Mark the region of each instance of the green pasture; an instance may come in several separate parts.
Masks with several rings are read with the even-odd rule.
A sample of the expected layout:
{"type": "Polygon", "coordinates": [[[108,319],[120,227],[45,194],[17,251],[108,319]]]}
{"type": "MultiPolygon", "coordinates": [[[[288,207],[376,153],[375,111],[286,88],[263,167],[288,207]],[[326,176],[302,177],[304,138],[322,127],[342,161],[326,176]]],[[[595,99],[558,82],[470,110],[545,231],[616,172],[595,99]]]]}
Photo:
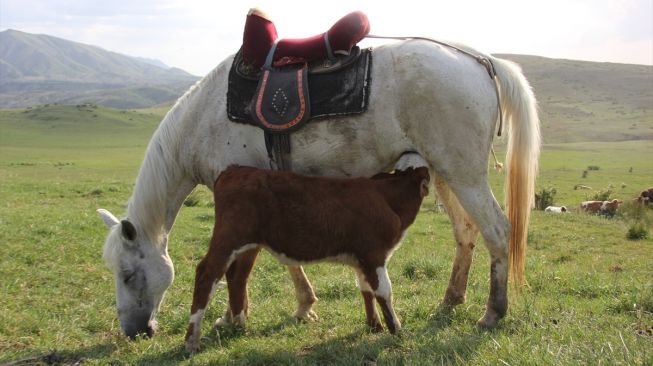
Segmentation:
{"type": "MultiPolygon", "coordinates": [[[[599,190],[612,189],[612,197],[628,200],[653,183],[653,140],[600,142],[548,143],[543,150],[538,188],[556,188],[555,204],[570,207],[573,212],[563,215],[533,212],[527,263],[528,288],[512,299],[508,315],[495,330],[478,330],[474,323],[481,316],[488,293],[489,267],[487,251],[479,239],[469,282],[467,302],[448,314],[437,310],[447,286],[455,247],[447,214],[438,212],[432,198],[425,202],[402,247],[393,255],[389,270],[393,283],[395,308],[404,327],[400,336],[370,333],[366,328],[362,300],[355,286],[353,271],[346,267],[324,264],[305,267],[319,299],[315,309],[321,319],[313,323],[298,323],[291,317],[295,309],[294,292],[287,271],[265,252],[259,258],[250,282],[250,316],[247,329],[212,329],[212,322],[225,312],[226,291],[218,291],[207,312],[202,351],[192,356],[184,351],[183,340],[189,315],[195,266],[205,252],[213,223],[210,192],[205,188],[197,189],[190,204],[182,209],[170,238],[170,254],[175,264],[176,278],[166,297],[158,318],[160,328],[155,338],[130,341],[122,337],[115,310],[112,275],[102,262],[101,249],[107,231],[95,211],[100,206],[122,216],[150,135],[165,112],[165,108],[123,111],[89,106],[54,106],[0,111],[0,365],[56,364],[111,365],[198,365],[205,364],[292,365],[340,364],[353,365],[420,365],[451,364],[528,365],[589,364],[653,365],[653,244],[651,223],[652,209],[642,213],[650,234],[646,240],[628,240],[631,213],[608,218],[579,213],[578,204],[599,190]],[[578,184],[589,186],[590,190],[573,189],[578,184]]],[[[503,200],[503,174],[491,170],[491,184],[498,199],[503,200]]]]}

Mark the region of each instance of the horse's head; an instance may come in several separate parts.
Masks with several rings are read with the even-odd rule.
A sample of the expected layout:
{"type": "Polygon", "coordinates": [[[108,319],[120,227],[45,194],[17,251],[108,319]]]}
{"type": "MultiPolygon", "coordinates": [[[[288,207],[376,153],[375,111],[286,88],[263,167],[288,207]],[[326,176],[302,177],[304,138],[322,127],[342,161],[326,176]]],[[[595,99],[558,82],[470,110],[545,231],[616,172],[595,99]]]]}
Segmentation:
{"type": "Polygon", "coordinates": [[[149,238],[147,234],[128,220],[119,220],[107,210],[99,209],[98,212],[110,231],[106,239],[103,252],[103,257],[107,265],[113,271],[115,282],[117,310],[122,330],[128,337],[134,338],[141,333],[150,337],[154,334],[156,326],[155,316],[159,308],[165,292],[172,282],[174,275],[174,269],[167,252],[167,236],[163,235],[159,238],[149,238]]]}

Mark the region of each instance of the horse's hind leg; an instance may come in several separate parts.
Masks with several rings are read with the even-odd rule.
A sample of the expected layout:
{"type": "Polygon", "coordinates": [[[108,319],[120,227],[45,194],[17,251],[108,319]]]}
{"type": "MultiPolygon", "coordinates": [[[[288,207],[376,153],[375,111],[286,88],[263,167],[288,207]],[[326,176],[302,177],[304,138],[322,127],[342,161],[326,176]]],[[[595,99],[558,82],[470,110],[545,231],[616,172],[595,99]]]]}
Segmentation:
{"type": "Polygon", "coordinates": [[[473,221],[461,206],[456,197],[451,191],[444,180],[436,175],[434,183],[439,199],[445,207],[453,226],[454,236],[457,244],[455,258],[448,287],[445,294],[442,304],[445,307],[450,307],[464,303],[466,299],[466,291],[468,280],[468,276],[473,257],[473,253],[478,234],[478,230],[473,221]]]}
{"type": "Polygon", "coordinates": [[[490,292],[485,312],[482,318],[477,322],[480,327],[492,327],[506,314],[508,305],[507,296],[508,264],[508,241],[510,226],[499,205],[496,201],[486,181],[478,179],[475,184],[469,185],[458,182],[449,184],[465,211],[472,217],[483,236],[491,258],[490,285],[490,292]]]}
{"type": "Polygon", "coordinates": [[[226,311],[224,316],[215,322],[215,326],[219,327],[231,324],[235,324],[244,327],[246,318],[248,314],[248,300],[247,281],[261,247],[258,247],[241,253],[237,258],[230,266],[226,273],[227,282],[229,297],[229,306],[226,311]]]}
{"type": "Polygon", "coordinates": [[[312,287],[301,266],[293,266],[289,265],[288,270],[294,285],[296,298],[298,303],[298,308],[294,315],[296,319],[309,321],[318,319],[317,314],[312,309],[313,304],[317,301],[317,298],[312,287]]]}

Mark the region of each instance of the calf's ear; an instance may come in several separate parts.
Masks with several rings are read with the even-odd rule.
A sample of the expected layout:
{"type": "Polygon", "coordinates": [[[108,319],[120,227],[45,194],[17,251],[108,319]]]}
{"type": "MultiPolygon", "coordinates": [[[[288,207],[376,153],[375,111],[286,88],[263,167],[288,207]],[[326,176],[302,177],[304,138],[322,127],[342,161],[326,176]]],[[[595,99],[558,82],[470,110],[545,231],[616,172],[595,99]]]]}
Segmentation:
{"type": "Polygon", "coordinates": [[[429,192],[429,190],[428,186],[429,180],[427,179],[423,179],[421,182],[420,190],[421,196],[422,198],[427,196],[429,192]]]}

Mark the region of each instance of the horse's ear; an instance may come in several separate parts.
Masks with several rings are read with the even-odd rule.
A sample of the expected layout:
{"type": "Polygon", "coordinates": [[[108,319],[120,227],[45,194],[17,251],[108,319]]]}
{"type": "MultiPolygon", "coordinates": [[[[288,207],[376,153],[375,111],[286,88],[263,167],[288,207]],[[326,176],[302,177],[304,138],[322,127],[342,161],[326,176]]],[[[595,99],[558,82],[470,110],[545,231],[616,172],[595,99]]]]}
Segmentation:
{"type": "Polygon", "coordinates": [[[119,224],[119,220],[110,212],[107,210],[100,208],[101,209],[97,209],[98,214],[106,225],[106,226],[110,228],[118,224],[119,224]]]}
{"type": "Polygon", "coordinates": [[[123,220],[120,222],[121,226],[121,232],[123,237],[128,240],[131,241],[135,240],[136,238],[137,233],[136,229],[132,223],[127,220],[123,220]]]}

